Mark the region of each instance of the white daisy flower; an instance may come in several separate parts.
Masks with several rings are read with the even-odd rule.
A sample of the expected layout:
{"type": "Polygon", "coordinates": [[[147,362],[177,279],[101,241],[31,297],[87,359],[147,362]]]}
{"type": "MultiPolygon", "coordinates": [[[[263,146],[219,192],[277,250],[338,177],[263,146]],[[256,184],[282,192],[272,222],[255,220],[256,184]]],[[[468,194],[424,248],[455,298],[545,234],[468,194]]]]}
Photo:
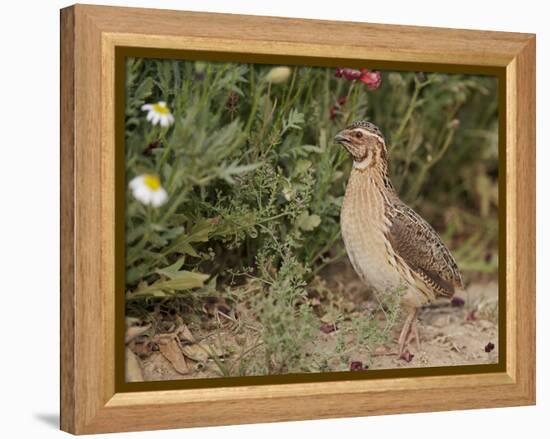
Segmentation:
{"type": "Polygon", "coordinates": [[[129,188],[130,188],[134,197],[139,201],[145,205],[151,205],[154,207],[159,207],[167,201],[168,197],[166,190],[161,185],[159,178],[155,175],[143,174],[132,179],[129,184],[129,188]]]}
{"type": "Polygon", "coordinates": [[[153,125],[157,125],[159,122],[162,127],[168,127],[174,123],[174,117],[164,101],[160,101],[154,104],[145,104],[141,107],[142,111],[147,111],[147,121],[150,121],[153,125]]]}

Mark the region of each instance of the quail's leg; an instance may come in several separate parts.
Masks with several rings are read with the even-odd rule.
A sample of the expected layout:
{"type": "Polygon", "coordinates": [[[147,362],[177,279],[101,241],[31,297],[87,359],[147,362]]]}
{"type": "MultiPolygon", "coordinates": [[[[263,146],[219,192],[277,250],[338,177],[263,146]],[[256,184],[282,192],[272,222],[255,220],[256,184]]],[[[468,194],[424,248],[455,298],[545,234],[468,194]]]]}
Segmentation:
{"type": "Polygon", "coordinates": [[[421,347],[420,339],[418,329],[418,309],[414,309],[414,315],[408,337],[405,343],[407,345],[411,344],[414,340],[416,347],[417,351],[420,351],[421,347]]]}
{"type": "Polygon", "coordinates": [[[415,332],[417,333],[415,321],[416,321],[416,315],[417,311],[416,308],[409,308],[409,311],[407,315],[401,332],[398,341],[398,355],[401,356],[405,350],[405,348],[410,339],[411,332],[415,332]]]}

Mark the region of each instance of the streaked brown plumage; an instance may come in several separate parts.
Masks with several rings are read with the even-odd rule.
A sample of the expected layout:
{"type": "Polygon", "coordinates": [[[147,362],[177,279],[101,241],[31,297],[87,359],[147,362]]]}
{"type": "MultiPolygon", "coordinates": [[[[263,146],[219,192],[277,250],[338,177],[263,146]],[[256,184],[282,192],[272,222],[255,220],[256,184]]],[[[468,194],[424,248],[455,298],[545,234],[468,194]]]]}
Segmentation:
{"type": "Polygon", "coordinates": [[[366,121],[357,121],[336,135],[335,141],[345,146],[352,156],[354,163],[347,187],[341,214],[342,234],[348,255],[355,270],[362,280],[377,291],[402,294],[402,304],[408,313],[399,338],[399,355],[403,352],[407,343],[414,338],[419,342],[416,327],[416,316],[418,308],[439,296],[452,297],[456,288],[462,288],[463,284],[458,267],[450,252],[432,227],[413,210],[400,200],[391,183],[388,174],[387,150],[383,135],[375,125],[366,121]]]}

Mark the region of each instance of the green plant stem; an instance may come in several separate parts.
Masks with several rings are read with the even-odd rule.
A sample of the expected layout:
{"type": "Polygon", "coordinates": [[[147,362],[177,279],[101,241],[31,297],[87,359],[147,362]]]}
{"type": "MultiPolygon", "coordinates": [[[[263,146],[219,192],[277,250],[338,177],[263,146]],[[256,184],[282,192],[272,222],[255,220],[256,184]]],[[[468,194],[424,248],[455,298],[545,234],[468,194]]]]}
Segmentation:
{"type": "Polygon", "coordinates": [[[417,102],[421,88],[419,82],[415,80],[415,87],[404,116],[403,116],[399,125],[396,131],[392,137],[392,145],[395,146],[400,143],[402,134],[410,119],[417,105],[417,102]]]}
{"type": "Polygon", "coordinates": [[[438,162],[442,159],[449,147],[451,143],[455,133],[454,129],[450,128],[444,141],[442,146],[438,149],[437,153],[433,156],[431,160],[424,163],[419,172],[417,177],[414,182],[407,194],[407,198],[410,200],[415,200],[419,193],[422,186],[425,182],[428,171],[438,162]]]}

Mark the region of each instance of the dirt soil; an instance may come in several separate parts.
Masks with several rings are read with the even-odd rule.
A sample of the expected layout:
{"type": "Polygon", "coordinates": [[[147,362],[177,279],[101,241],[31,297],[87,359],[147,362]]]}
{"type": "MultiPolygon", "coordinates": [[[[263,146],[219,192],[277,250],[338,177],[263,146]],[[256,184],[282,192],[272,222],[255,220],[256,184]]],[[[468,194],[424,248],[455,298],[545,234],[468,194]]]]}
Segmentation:
{"type": "MultiPolygon", "coordinates": [[[[335,360],[327,365],[331,371],[342,371],[356,368],[369,370],[483,364],[498,363],[498,284],[494,281],[481,281],[470,285],[452,302],[445,300],[432,304],[422,309],[419,314],[420,349],[414,342],[408,347],[410,355],[400,358],[394,354],[402,322],[397,322],[392,331],[390,342],[369,353],[350,349],[348,364],[335,360]]],[[[210,311],[213,315],[209,325],[187,325],[176,322],[172,331],[161,334],[152,334],[148,327],[134,328],[128,331],[127,368],[127,380],[132,381],[151,381],[208,378],[220,377],[224,368],[231,370],[231,376],[238,375],[238,364],[243,354],[254,342],[254,328],[243,327],[241,322],[232,319],[230,312],[222,306],[210,311]]],[[[351,304],[350,313],[356,316],[365,316],[373,312],[374,300],[360,282],[351,282],[346,282],[347,302],[351,304]]],[[[338,330],[326,331],[326,325],[320,327],[313,349],[317,351],[332,352],[337,348],[338,330]]],[[[349,347],[355,344],[352,336],[349,340],[349,347]]],[[[379,315],[381,321],[385,318],[379,315]]]]}
{"type": "Polygon", "coordinates": [[[419,316],[420,350],[413,341],[409,349],[414,356],[410,362],[405,361],[395,356],[375,356],[369,366],[370,369],[387,369],[400,368],[490,364],[498,362],[498,325],[497,320],[498,286],[496,282],[487,284],[475,284],[470,286],[462,296],[465,301],[464,306],[454,306],[447,301],[442,301],[423,309],[419,316]]]}

